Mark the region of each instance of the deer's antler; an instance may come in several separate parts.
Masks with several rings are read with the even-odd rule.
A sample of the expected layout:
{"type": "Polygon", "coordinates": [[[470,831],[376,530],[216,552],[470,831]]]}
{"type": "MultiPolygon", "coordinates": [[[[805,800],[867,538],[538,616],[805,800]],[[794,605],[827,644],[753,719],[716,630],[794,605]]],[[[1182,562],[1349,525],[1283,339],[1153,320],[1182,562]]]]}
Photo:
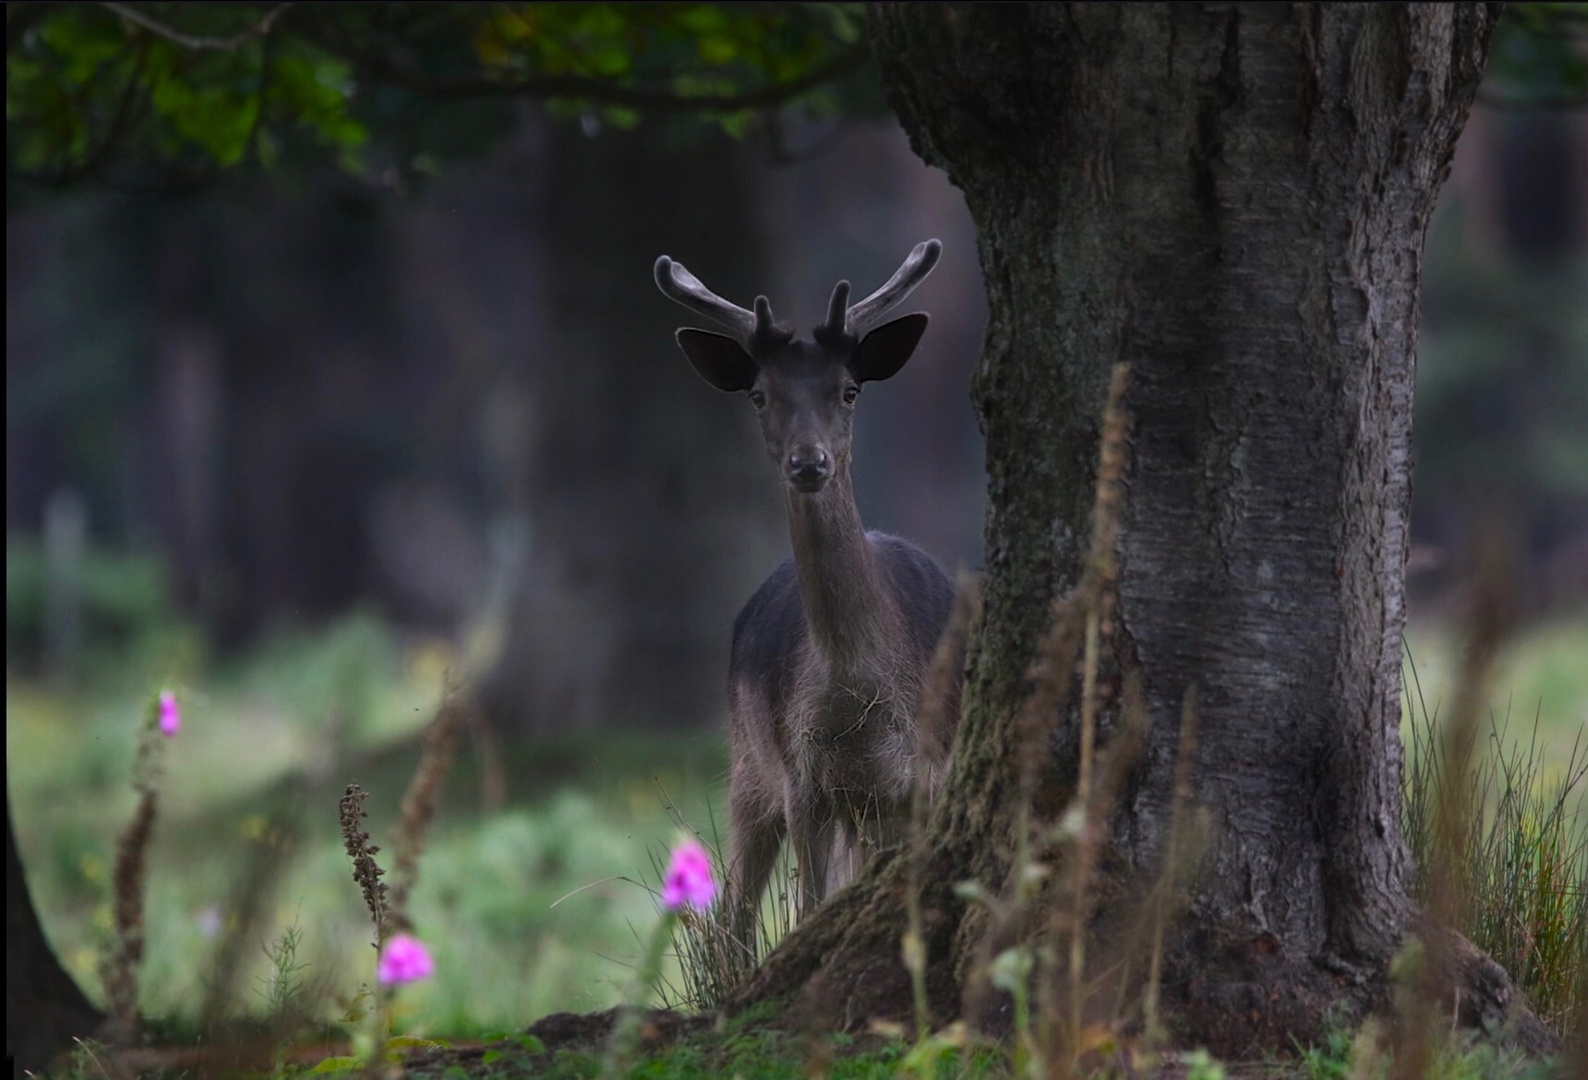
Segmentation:
{"type": "Polygon", "coordinates": [[[876,291],[852,306],[848,304],[851,288],[849,281],[837,282],[829,303],[827,319],[813,331],[817,340],[827,344],[857,341],[877,325],[885,315],[904,301],[932,271],[941,255],[942,247],[940,240],[930,239],[917,245],[890,279],[876,291]]]}
{"type": "Polygon", "coordinates": [[[654,273],[656,283],[664,295],[703,316],[728,328],[746,349],[753,352],[758,348],[788,339],[789,334],[776,326],[768,299],[764,296],[757,296],[754,301],[754,313],[728,301],[711,291],[681,264],[664,255],[655,262],[654,273]]]}

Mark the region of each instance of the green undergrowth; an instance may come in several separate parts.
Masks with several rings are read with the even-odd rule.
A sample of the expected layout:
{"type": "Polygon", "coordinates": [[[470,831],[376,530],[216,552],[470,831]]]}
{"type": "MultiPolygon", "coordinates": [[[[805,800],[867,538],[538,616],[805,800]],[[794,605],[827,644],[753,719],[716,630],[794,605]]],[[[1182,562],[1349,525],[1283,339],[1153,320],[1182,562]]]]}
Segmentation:
{"type": "Polygon", "coordinates": [[[1588,1009],[1588,743],[1580,726],[1567,751],[1554,750],[1536,720],[1523,724],[1496,710],[1479,727],[1479,749],[1465,776],[1452,776],[1441,751],[1442,732],[1436,705],[1430,705],[1414,665],[1410,665],[1407,699],[1415,719],[1409,724],[1403,803],[1404,832],[1417,866],[1414,895],[1425,903],[1432,893],[1432,867],[1444,867],[1455,889],[1455,928],[1506,969],[1542,1023],[1568,1039],[1588,1009]],[[1435,821],[1442,798],[1460,807],[1458,835],[1441,843],[1435,821]]]}
{"type": "MultiPolygon", "coordinates": [[[[107,664],[92,677],[59,684],[12,671],[7,678],[7,770],[15,827],[36,908],[57,955],[92,1000],[103,1003],[97,965],[111,935],[111,876],[115,839],[132,812],[131,770],[138,717],[154,688],[173,684],[183,696],[183,731],[165,747],[159,810],[145,872],[145,952],[140,999],[144,1014],[178,1030],[195,1029],[211,998],[224,946],[250,899],[260,916],[234,947],[230,1012],[258,1019],[268,1011],[271,962],[265,951],[296,925],[303,981],[331,1037],[374,970],[368,916],[349,872],[335,813],[342,786],[355,778],[371,791],[369,828],[378,844],[388,845],[403,790],[415,771],[419,732],[435,711],[454,651],[434,640],[401,640],[375,618],[355,615],[324,630],[280,632],[240,660],[214,665],[186,645],[136,657],[136,671],[107,664]],[[265,860],[279,856],[276,872],[251,878],[265,860]]],[[[675,840],[678,819],[705,822],[726,767],[721,738],[707,732],[611,733],[503,742],[491,765],[505,790],[501,805],[485,805],[486,767],[479,745],[467,737],[444,785],[411,903],[413,918],[435,953],[436,977],[403,993],[396,1019],[401,1032],[467,1037],[521,1026],[553,1011],[597,1011],[618,1003],[657,909],[644,883],[653,853],[675,840]]]]}
{"type": "MultiPolygon", "coordinates": [[[[873,1036],[830,1035],[819,1042],[780,1031],[735,1024],[727,1032],[709,1029],[642,1056],[617,1074],[624,1080],[836,1080],[1013,1080],[1006,1047],[992,1046],[946,1051],[929,1070],[912,1067],[910,1043],[873,1036]]],[[[1390,1080],[1397,1077],[1393,1055],[1384,1049],[1382,1029],[1370,1023],[1354,1031],[1335,1027],[1315,1046],[1299,1047],[1295,1058],[1225,1063],[1201,1051],[1165,1054],[1155,1067],[1144,1061],[1128,1072],[1117,1064],[1080,1071],[1072,1080],[1121,1080],[1128,1076],[1169,1080],[1390,1080]]],[[[418,1080],[596,1080],[602,1075],[602,1048],[547,1049],[531,1035],[501,1035],[472,1050],[441,1041],[418,1047],[404,1062],[403,1075],[418,1080]]],[[[1418,1080],[1577,1080],[1577,1063],[1567,1056],[1535,1061],[1468,1038],[1439,1047],[1418,1080]]],[[[322,1077],[337,1080],[359,1075],[330,1059],[317,1065],[301,1059],[269,1072],[249,1074],[261,1080],[322,1077]]],[[[102,1080],[103,1050],[90,1043],[79,1048],[65,1068],[51,1075],[58,1080],[102,1080]]],[[[153,1069],[142,1074],[148,1080],[187,1075],[182,1069],[153,1069]]]]}
{"type": "MultiPolygon", "coordinates": [[[[439,701],[443,673],[459,659],[444,642],[401,639],[373,617],[355,615],[323,630],[280,633],[243,658],[216,664],[187,632],[163,625],[119,661],[97,660],[92,675],[62,683],[7,669],[7,782],[30,888],[52,944],[80,986],[102,1003],[96,965],[110,938],[113,843],[134,806],[129,780],[138,716],[156,687],[174,685],[185,703],[183,734],[167,745],[159,815],[148,857],[141,1008],[174,1043],[197,1040],[222,950],[249,889],[262,912],[235,956],[232,1012],[258,1021],[280,1007],[269,951],[294,927],[306,1040],[345,1040],[346,1017],[372,972],[371,931],[336,828],[336,794],[352,778],[371,790],[369,829],[385,845],[418,756],[417,736],[439,701]],[[285,851],[278,872],[257,883],[248,875],[273,851],[285,851]]],[[[590,733],[503,743],[490,762],[468,737],[446,782],[410,906],[413,919],[435,954],[436,976],[401,993],[395,1020],[400,1033],[462,1040],[523,1027],[549,1012],[593,1012],[619,1003],[658,911],[650,891],[658,859],[685,824],[715,839],[726,762],[718,728],[689,733],[590,733]],[[503,802],[486,804],[492,772],[506,783],[503,802]]],[[[1498,667],[1494,715],[1503,719],[1507,700],[1522,720],[1503,730],[1473,805],[1485,809],[1472,831],[1468,936],[1503,962],[1557,1032],[1566,1027],[1588,981],[1583,786],[1572,787],[1571,746],[1588,719],[1588,670],[1570,661],[1588,651],[1588,630],[1565,623],[1531,630],[1513,642],[1498,667]]],[[[691,1040],[638,1065],[637,1076],[809,1076],[810,1048],[782,1034],[741,1032],[691,1040]]],[[[830,1076],[896,1076],[904,1048],[876,1041],[835,1046],[830,1076]]],[[[1413,706],[1418,721],[1431,724],[1450,691],[1437,634],[1415,638],[1422,696],[1413,706]]],[[[468,1065],[466,1075],[593,1075],[577,1053],[547,1062],[518,1053],[468,1065]]],[[[701,996],[671,958],[656,1003],[683,1004],[701,996]]],[[[1002,1076],[994,1054],[940,1075],[1002,1076]]],[[[1410,808],[1426,798],[1433,775],[1413,770],[1410,808]]],[[[1426,760],[1415,742],[1431,729],[1408,725],[1409,761],[1426,760]]],[[[1415,850],[1427,851],[1414,817],[1408,832],[1415,850]]]]}
{"type": "MultiPolygon", "coordinates": [[[[780,1031],[762,1029],[720,1033],[708,1030],[643,1058],[621,1074],[626,1080],[698,1080],[741,1077],[745,1080],[802,1080],[815,1075],[837,1080],[1013,1080],[1006,1046],[986,1046],[945,1052],[928,1071],[911,1068],[911,1043],[877,1037],[829,1036],[821,1043],[780,1031]]],[[[1144,1060],[1128,1073],[1118,1063],[1082,1071],[1074,1080],[1115,1080],[1129,1075],[1194,1080],[1388,1080],[1395,1075],[1393,1055],[1383,1048],[1383,1031],[1372,1023],[1356,1030],[1333,1028],[1317,1046],[1300,1048],[1295,1059],[1224,1063],[1201,1051],[1164,1054],[1156,1069],[1144,1060]]],[[[532,1054],[509,1042],[463,1064],[446,1060],[409,1067],[410,1077],[473,1080],[489,1077],[504,1080],[593,1080],[600,1075],[601,1055],[598,1049],[532,1054]]],[[[1439,1048],[1420,1080],[1572,1080],[1575,1063],[1565,1056],[1539,1062],[1472,1040],[1459,1039],[1439,1048]]]]}
{"type": "MultiPolygon", "coordinates": [[[[833,1080],[889,1080],[906,1076],[926,1080],[1007,1080],[1010,1076],[1005,1055],[996,1047],[948,1051],[929,1071],[913,1071],[907,1067],[911,1046],[901,1041],[834,1035],[820,1043],[780,1031],[762,1029],[723,1033],[706,1031],[637,1061],[620,1074],[626,1080],[728,1080],[737,1076],[750,1080],[805,1080],[815,1074],[833,1080]]],[[[541,1055],[528,1054],[507,1043],[500,1050],[462,1062],[448,1062],[444,1056],[438,1064],[410,1066],[409,1076],[431,1080],[475,1080],[479,1078],[535,1078],[539,1080],[593,1080],[601,1074],[602,1058],[600,1050],[563,1050],[541,1055]]]]}
{"type": "MultiPolygon", "coordinates": [[[[1355,1030],[1334,1026],[1317,1044],[1300,1048],[1296,1063],[1276,1068],[1276,1076],[1292,1080],[1388,1080],[1396,1075],[1393,1055],[1385,1050],[1383,1029],[1375,1022],[1369,1022],[1355,1030]]],[[[1575,1080],[1575,1063],[1566,1056],[1536,1061],[1469,1038],[1459,1038],[1437,1048],[1420,1080],[1575,1080]]]]}

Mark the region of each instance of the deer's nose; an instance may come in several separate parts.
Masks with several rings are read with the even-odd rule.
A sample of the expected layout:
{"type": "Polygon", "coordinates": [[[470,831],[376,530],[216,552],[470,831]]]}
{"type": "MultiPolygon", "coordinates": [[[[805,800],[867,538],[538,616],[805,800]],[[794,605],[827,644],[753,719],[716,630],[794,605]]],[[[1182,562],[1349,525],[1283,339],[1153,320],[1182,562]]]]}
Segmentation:
{"type": "Polygon", "coordinates": [[[817,490],[830,475],[831,463],[829,456],[825,450],[819,447],[798,447],[791,451],[787,460],[787,470],[790,481],[800,490],[817,490]]]}

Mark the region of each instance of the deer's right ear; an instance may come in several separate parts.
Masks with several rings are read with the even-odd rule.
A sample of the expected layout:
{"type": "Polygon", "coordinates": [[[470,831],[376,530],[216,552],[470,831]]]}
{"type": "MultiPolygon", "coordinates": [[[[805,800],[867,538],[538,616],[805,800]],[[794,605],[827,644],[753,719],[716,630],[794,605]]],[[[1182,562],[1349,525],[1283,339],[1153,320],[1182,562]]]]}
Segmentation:
{"type": "Polygon", "coordinates": [[[683,328],[676,331],[676,340],[696,371],[708,382],[719,390],[730,392],[749,390],[754,384],[758,373],[758,365],[737,340],[729,336],[691,328],[683,328]]]}

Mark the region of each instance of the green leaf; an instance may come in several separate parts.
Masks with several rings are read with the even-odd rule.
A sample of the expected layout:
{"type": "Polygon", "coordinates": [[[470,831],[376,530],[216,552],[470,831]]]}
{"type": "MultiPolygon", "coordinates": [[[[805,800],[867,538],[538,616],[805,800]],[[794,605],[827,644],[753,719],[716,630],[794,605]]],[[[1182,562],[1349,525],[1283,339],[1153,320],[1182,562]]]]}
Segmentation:
{"type": "Polygon", "coordinates": [[[280,144],[276,136],[268,130],[261,130],[256,138],[255,151],[261,167],[268,172],[277,172],[280,165],[280,144]]]}
{"type": "Polygon", "coordinates": [[[632,61],[629,53],[620,42],[605,42],[583,54],[588,66],[600,75],[610,77],[622,75],[629,71],[632,61]]]}
{"type": "Polygon", "coordinates": [[[1513,105],[1548,104],[1588,105],[1588,51],[1582,47],[1583,35],[1588,26],[1588,5],[1560,3],[1510,3],[1496,27],[1490,51],[1488,82],[1496,88],[1493,98],[1513,105]]]}
{"type": "Polygon", "coordinates": [[[846,44],[854,44],[860,40],[862,29],[863,5],[855,4],[833,4],[829,5],[813,5],[831,9],[830,24],[835,37],[846,44]],[[860,9],[860,12],[855,12],[850,9],[860,9]]]}
{"type": "Polygon", "coordinates": [[[701,58],[709,64],[725,64],[739,55],[739,46],[733,39],[722,35],[710,35],[697,40],[697,50],[701,58]]]}
{"type": "Polygon", "coordinates": [[[737,139],[744,138],[757,115],[755,111],[747,109],[721,115],[719,121],[721,128],[728,134],[737,139]]]}
{"type": "Polygon", "coordinates": [[[609,106],[602,111],[602,119],[613,127],[622,130],[631,130],[639,124],[641,116],[638,110],[621,106],[609,106]]]}
{"type": "Polygon", "coordinates": [[[995,903],[994,899],[980,882],[972,881],[965,881],[954,884],[953,890],[956,895],[963,899],[989,907],[993,907],[995,903]]]}
{"type": "Polygon", "coordinates": [[[994,987],[1003,991],[1013,993],[1023,989],[1033,967],[1033,959],[1030,949],[1023,947],[1016,947],[1001,952],[994,960],[990,967],[989,980],[994,987]]]}
{"type": "Polygon", "coordinates": [[[326,1058],[309,1070],[312,1074],[327,1074],[348,1072],[360,1068],[362,1064],[359,1059],[349,1056],[326,1058]]]}
{"type": "MultiPolygon", "coordinates": [[[[474,81],[572,74],[629,89],[667,88],[680,96],[720,96],[801,79],[861,37],[864,10],[859,4],[766,5],[583,3],[552,2],[479,5],[324,5],[314,15],[273,22],[268,38],[247,38],[235,49],[189,48],[97,5],[53,5],[14,43],[7,60],[8,158],[14,173],[37,172],[90,182],[124,162],[161,171],[210,163],[226,170],[251,155],[269,173],[291,166],[335,163],[345,170],[362,171],[367,147],[384,160],[413,163],[412,173],[430,173],[429,164],[454,157],[450,109],[492,111],[478,100],[437,100],[418,84],[428,78],[474,81]],[[356,59],[363,50],[413,73],[414,79],[356,59]],[[351,50],[347,59],[320,46],[320,39],[351,50]],[[107,169],[81,169],[92,154],[107,169]]],[[[139,7],[181,35],[228,39],[257,27],[269,5],[159,5],[139,7]]],[[[592,98],[546,103],[553,115],[578,119],[593,113],[615,129],[637,125],[641,112],[592,98]]],[[[743,137],[755,115],[746,110],[725,117],[702,111],[695,120],[743,137]]],[[[510,119],[471,125],[471,156],[513,128],[510,119]]],[[[835,111],[843,100],[829,85],[800,96],[806,110],[835,111]]]]}
{"type": "Polygon", "coordinates": [[[400,1050],[415,1049],[438,1050],[447,1048],[448,1044],[436,1040],[408,1035],[400,1035],[389,1038],[386,1043],[388,1049],[400,1050]]]}
{"type": "Polygon", "coordinates": [[[721,32],[728,24],[728,15],[719,7],[712,4],[696,4],[683,9],[674,15],[674,21],[682,28],[700,36],[721,32]]]}
{"type": "Polygon", "coordinates": [[[1186,1068],[1186,1080],[1225,1080],[1225,1071],[1223,1065],[1211,1057],[1205,1049],[1198,1049],[1190,1053],[1182,1055],[1182,1061],[1186,1068]]]}

